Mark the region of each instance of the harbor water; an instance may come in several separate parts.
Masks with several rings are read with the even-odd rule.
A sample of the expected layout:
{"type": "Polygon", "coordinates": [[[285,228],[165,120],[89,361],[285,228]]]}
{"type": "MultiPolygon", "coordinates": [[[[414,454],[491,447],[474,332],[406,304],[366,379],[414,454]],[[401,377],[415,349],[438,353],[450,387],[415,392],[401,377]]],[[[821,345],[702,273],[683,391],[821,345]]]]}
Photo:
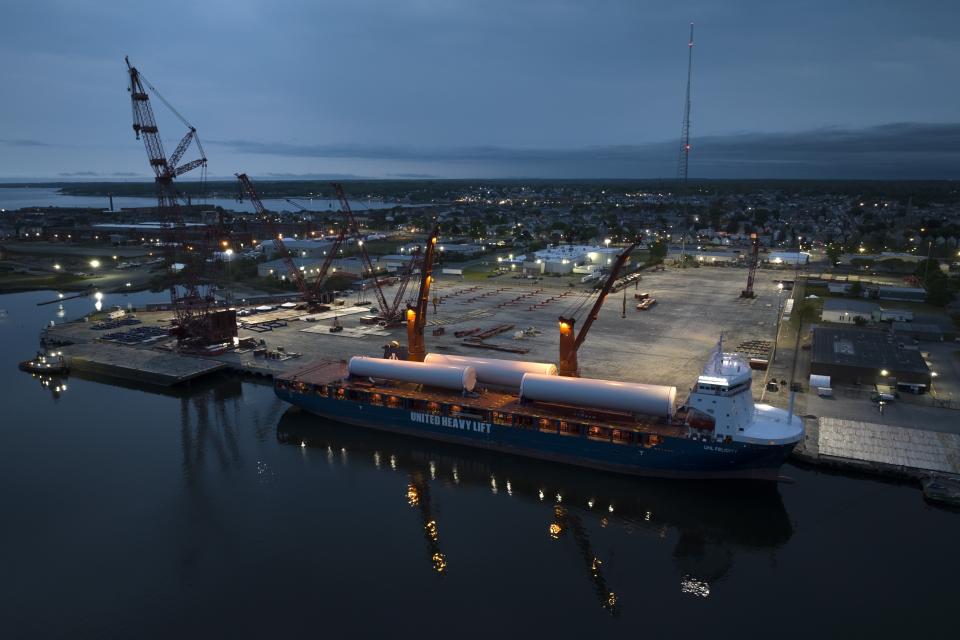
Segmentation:
{"type": "MultiPolygon", "coordinates": [[[[41,326],[90,312],[93,298],[37,307],[55,292],[0,295],[0,377],[5,405],[0,427],[0,501],[4,516],[0,536],[0,611],[5,637],[284,637],[295,633],[337,637],[647,637],[955,637],[960,513],[925,504],[917,486],[865,477],[841,475],[787,465],[783,470],[794,482],[774,485],[725,482],[657,481],[611,475],[330,424],[288,408],[263,384],[226,375],[178,389],[153,389],[79,376],[46,382],[17,370],[16,362],[34,355],[41,326]]],[[[145,302],[163,294],[108,296],[105,305],[145,302]]]]}
{"type": "MultiPolygon", "coordinates": [[[[81,196],[62,194],[57,188],[41,187],[11,187],[0,184],[0,209],[11,210],[28,207],[71,207],[109,209],[110,199],[106,196],[81,196]]],[[[255,210],[249,199],[239,200],[235,198],[195,198],[192,203],[211,207],[218,206],[228,210],[251,213],[255,210]]],[[[124,208],[147,207],[156,207],[156,198],[142,197],[113,196],[114,211],[118,211],[124,208]]],[[[295,200],[308,210],[317,212],[338,211],[340,206],[338,201],[318,198],[296,198],[295,200]]],[[[270,211],[299,212],[298,208],[285,199],[264,198],[262,203],[270,211]]],[[[393,208],[396,204],[382,201],[361,199],[351,201],[351,207],[356,210],[393,208]]]]}

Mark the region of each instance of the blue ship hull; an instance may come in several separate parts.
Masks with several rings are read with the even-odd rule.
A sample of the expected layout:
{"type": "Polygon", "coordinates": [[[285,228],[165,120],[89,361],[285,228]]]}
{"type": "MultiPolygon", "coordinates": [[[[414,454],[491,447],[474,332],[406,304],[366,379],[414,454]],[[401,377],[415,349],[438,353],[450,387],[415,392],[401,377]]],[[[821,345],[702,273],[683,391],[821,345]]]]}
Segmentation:
{"type": "Polygon", "coordinates": [[[734,442],[724,443],[665,436],[654,446],[593,440],[585,436],[571,436],[515,426],[506,426],[474,420],[454,418],[303,393],[278,384],[275,388],[278,397],[309,412],[335,422],[541,459],[631,475],[698,479],[725,478],[778,480],[780,468],[795,445],[760,445],[734,442]]]}

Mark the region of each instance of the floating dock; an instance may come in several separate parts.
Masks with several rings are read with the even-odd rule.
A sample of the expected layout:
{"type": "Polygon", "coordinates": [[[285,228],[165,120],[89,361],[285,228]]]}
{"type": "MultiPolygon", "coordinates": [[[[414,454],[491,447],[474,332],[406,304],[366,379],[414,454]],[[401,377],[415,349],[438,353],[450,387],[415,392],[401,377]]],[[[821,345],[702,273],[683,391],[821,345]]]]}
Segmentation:
{"type": "Polygon", "coordinates": [[[89,343],[68,346],[61,349],[72,370],[79,372],[120,378],[151,385],[170,386],[186,382],[224,369],[228,366],[224,362],[149,349],[140,349],[105,343],[89,343]]]}

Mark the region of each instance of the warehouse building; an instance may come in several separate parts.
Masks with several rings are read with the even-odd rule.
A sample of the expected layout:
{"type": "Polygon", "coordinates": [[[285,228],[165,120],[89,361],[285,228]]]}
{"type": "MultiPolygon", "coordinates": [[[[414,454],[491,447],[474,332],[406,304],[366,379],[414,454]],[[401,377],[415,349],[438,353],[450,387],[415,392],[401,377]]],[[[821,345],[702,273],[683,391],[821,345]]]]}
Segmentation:
{"type": "Polygon", "coordinates": [[[904,337],[917,340],[941,342],[944,340],[944,332],[940,326],[932,323],[892,322],[892,328],[896,336],[902,339],[904,337]]]}
{"type": "Polygon", "coordinates": [[[928,389],[931,381],[931,371],[918,350],[899,347],[896,337],[890,332],[868,329],[840,327],[818,327],[813,330],[810,374],[830,376],[833,381],[854,384],[913,385],[921,390],[928,389]]]}
{"type": "Polygon", "coordinates": [[[877,297],[882,300],[887,300],[917,302],[925,302],[927,293],[926,290],[920,287],[879,286],[877,290],[877,297]]]}
{"type": "Polygon", "coordinates": [[[820,321],[847,324],[854,324],[858,322],[868,322],[875,318],[879,318],[881,309],[878,304],[856,299],[839,299],[829,298],[824,300],[820,321]]]}

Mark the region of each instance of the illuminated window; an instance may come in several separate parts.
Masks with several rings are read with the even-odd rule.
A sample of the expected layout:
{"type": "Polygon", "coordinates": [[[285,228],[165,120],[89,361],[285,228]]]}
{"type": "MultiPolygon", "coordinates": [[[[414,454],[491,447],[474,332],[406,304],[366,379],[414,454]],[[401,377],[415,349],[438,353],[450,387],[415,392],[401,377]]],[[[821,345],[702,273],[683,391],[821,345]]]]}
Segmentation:
{"type": "Polygon", "coordinates": [[[395,396],[389,396],[386,402],[388,407],[393,408],[399,408],[402,404],[402,400],[395,396]]]}
{"type": "Polygon", "coordinates": [[[335,397],[339,400],[345,400],[346,398],[346,390],[341,387],[342,388],[338,388],[335,397]]]}
{"type": "Polygon", "coordinates": [[[499,412],[492,412],[492,420],[494,424],[505,426],[512,426],[513,422],[511,414],[499,412]]]}
{"type": "Polygon", "coordinates": [[[440,415],[441,411],[441,407],[439,403],[431,401],[427,403],[427,407],[426,408],[429,413],[436,415],[440,415]]]}
{"type": "Polygon", "coordinates": [[[629,431],[614,429],[612,432],[612,441],[617,444],[630,444],[631,440],[631,434],[629,431]]]}
{"type": "Polygon", "coordinates": [[[382,395],[378,393],[371,393],[369,401],[371,405],[378,406],[383,406],[384,403],[382,395]]]}
{"type": "Polygon", "coordinates": [[[572,436],[579,437],[581,434],[581,425],[577,424],[572,424],[565,421],[560,421],[559,426],[559,435],[572,436]]]}
{"type": "Polygon", "coordinates": [[[543,418],[538,420],[538,427],[539,431],[546,433],[550,433],[554,434],[557,433],[558,426],[556,421],[551,420],[543,418]]]}
{"type": "Polygon", "coordinates": [[[609,442],[611,438],[611,431],[609,428],[597,426],[590,426],[588,430],[588,438],[593,440],[609,442]]]}

